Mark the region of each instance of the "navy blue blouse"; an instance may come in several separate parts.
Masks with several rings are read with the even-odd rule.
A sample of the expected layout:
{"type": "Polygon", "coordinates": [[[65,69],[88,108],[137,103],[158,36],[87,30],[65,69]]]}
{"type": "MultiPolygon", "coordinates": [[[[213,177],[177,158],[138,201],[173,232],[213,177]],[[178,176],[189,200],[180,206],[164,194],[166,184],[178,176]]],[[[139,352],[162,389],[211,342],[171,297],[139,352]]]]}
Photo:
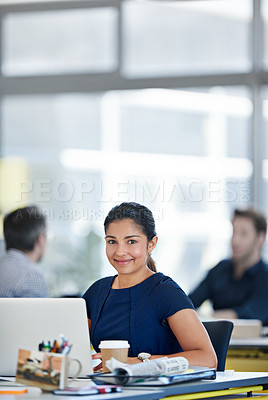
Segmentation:
{"type": "Polygon", "coordinates": [[[88,317],[91,321],[91,341],[95,350],[99,351],[98,347],[101,340],[128,340],[130,344],[129,356],[135,356],[144,351],[153,354],[165,355],[176,353],[182,351],[181,347],[167,322],[167,318],[179,311],[187,308],[194,309],[191,301],[181,288],[170,278],[160,273],[155,273],[144,281],[132,287],[123,289],[112,289],[111,287],[115,276],[101,279],[94,283],[86,292],[83,296],[86,302],[88,317]]]}

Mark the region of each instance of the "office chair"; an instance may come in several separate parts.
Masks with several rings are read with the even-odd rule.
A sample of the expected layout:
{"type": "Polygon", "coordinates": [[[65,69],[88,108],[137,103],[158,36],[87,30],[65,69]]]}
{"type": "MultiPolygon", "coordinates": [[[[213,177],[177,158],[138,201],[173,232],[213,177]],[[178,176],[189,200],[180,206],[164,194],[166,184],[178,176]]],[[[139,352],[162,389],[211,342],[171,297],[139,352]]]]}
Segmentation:
{"type": "Polygon", "coordinates": [[[223,320],[218,320],[216,321],[204,321],[203,323],[209,335],[218,359],[217,371],[224,371],[225,369],[226,358],[230,340],[231,334],[233,330],[233,324],[231,321],[223,320]]]}

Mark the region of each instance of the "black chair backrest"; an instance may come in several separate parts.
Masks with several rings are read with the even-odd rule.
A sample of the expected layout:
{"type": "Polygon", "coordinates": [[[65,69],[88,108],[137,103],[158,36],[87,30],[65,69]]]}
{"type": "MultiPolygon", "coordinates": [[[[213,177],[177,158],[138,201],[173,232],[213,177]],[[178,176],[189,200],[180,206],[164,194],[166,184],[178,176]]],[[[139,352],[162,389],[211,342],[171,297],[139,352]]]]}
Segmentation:
{"type": "Polygon", "coordinates": [[[209,335],[218,359],[217,371],[224,371],[225,369],[226,358],[229,345],[230,339],[233,329],[233,324],[231,321],[223,320],[218,320],[216,321],[204,321],[203,323],[209,335]]]}

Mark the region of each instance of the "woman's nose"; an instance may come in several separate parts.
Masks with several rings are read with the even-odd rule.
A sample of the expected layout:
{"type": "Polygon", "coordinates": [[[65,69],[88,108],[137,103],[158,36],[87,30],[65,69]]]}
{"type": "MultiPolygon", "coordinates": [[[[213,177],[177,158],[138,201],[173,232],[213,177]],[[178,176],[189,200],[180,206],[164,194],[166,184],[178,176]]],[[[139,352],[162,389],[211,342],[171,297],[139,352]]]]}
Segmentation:
{"type": "Polygon", "coordinates": [[[121,256],[127,253],[126,248],[124,244],[118,244],[116,251],[116,254],[121,256]]]}

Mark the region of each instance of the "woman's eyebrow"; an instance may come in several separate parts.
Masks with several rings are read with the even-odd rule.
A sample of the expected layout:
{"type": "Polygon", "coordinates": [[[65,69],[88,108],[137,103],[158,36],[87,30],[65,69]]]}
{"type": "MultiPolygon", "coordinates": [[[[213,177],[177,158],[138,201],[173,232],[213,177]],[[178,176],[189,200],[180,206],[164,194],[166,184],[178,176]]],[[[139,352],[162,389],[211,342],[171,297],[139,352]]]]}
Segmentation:
{"type": "Polygon", "coordinates": [[[128,235],[130,236],[126,236],[125,239],[127,239],[135,237],[141,237],[138,235],[128,235]]]}
{"type": "MultiPolygon", "coordinates": [[[[124,238],[127,239],[135,237],[141,237],[138,235],[129,235],[124,238]]],[[[114,238],[115,240],[116,236],[110,235],[106,235],[105,238],[114,238]]]]}

